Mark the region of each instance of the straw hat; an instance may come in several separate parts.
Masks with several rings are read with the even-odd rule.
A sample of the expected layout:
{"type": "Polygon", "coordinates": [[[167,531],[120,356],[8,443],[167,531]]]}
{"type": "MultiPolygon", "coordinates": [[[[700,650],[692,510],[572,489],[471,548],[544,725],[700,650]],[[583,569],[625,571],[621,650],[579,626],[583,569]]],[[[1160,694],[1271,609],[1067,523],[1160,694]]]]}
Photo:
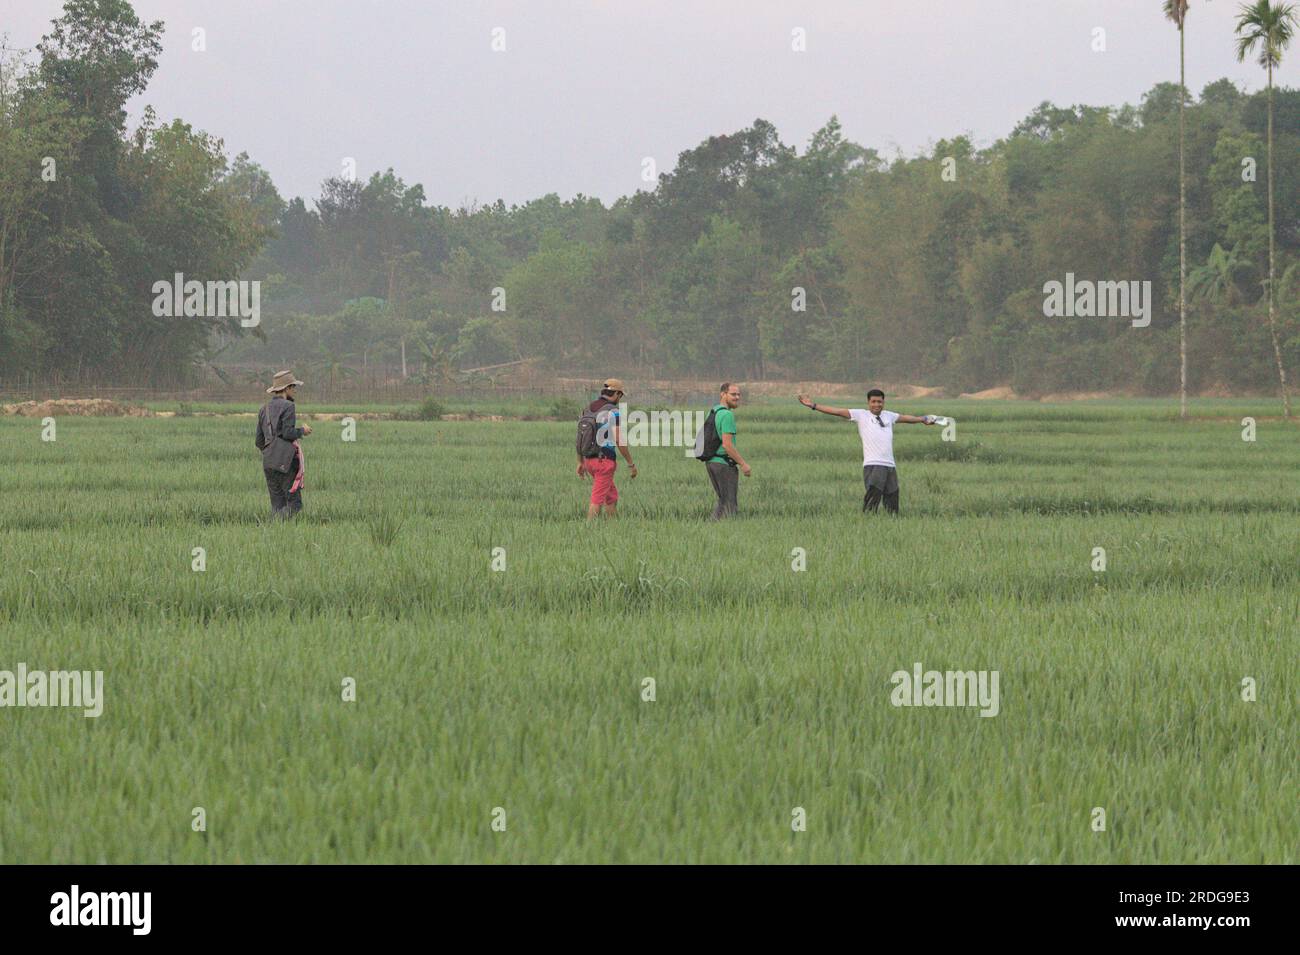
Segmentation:
{"type": "Polygon", "coordinates": [[[305,384],[300,380],[298,380],[290,370],[283,370],[275,373],[272,386],[265,390],[270,394],[275,394],[281,392],[291,386],[299,386],[305,384]]]}

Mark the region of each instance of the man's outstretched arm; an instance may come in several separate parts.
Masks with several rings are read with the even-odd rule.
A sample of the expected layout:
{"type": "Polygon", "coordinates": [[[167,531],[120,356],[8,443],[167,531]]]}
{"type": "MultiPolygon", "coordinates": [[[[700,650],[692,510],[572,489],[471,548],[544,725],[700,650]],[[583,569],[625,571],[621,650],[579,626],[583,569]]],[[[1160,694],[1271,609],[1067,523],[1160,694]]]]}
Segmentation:
{"type": "Polygon", "coordinates": [[[935,416],[930,415],[924,416],[916,416],[903,414],[899,414],[896,420],[900,423],[909,424],[919,424],[932,425],[936,423],[935,416]]]}
{"type": "Polygon", "coordinates": [[[844,409],[816,403],[811,400],[806,396],[801,394],[797,396],[801,404],[814,410],[830,415],[841,417],[847,419],[851,417],[849,409],[844,409]]]}

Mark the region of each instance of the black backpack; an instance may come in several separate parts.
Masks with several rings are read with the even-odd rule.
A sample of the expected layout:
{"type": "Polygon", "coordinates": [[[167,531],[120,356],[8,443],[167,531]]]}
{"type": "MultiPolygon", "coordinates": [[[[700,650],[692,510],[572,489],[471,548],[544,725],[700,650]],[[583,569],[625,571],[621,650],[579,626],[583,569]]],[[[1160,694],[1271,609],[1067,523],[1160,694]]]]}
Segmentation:
{"type": "Polygon", "coordinates": [[[599,416],[606,413],[609,409],[618,407],[611,402],[607,402],[594,412],[588,407],[582,414],[578,420],[576,447],[577,454],[584,458],[594,458],[598,456],[600,451],[598,436],[604,422],[599,420],[599,416]]]}
{"type": "Polygon", "coordinates": [[[694,451],[696,459],[707,462],[717,455],[722,445],[722,440],[717,431],[715,419],[717,408],[711,409],[696,439],[694,451]]]}

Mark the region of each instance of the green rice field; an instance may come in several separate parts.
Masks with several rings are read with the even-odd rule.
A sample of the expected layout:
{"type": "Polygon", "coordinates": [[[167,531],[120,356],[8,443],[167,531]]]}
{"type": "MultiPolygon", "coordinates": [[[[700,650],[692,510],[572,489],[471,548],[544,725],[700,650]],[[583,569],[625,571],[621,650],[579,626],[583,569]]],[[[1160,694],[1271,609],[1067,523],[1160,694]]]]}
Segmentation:
{"type": "Polygon", "coordinates": [[[893,411],[954,415],[955,441],[935,427],[898,426],[902,516],[862,514],[861,447],[854,426],[785,401],[740,407],[738,444],[755,472],[741,481],[739,517],[710,524],[713,495],[702,466],[674,447],[635,447],[639,478],[619,470],[619,518],[586,522],[587,485],[574,474],[573,423],[547,420],[357,421],[355,442],[341,441],[341,422],[320,420],[308,439],[305,510],[294,522],[272,521],[250,417],[57,418],[56,440],[43,442],[40,419],[0,417],[0,669],[103,671],[103,714],[46,706],[0,707],[0,863],[292,862],[721,863],[1297,863],[1300,843],[1300,426],[1279,420],[1275,401],[1197,401],[1187,423],[1167,401],[1040,403],[928,400],[889,402],[893,411]],[[923,670],[998,671],[997,716],[966,706],[895,706],[892,674],[923,670]],[[1255,441],[1242,440],[1245,415],[1257,419],[1255,441]]]}

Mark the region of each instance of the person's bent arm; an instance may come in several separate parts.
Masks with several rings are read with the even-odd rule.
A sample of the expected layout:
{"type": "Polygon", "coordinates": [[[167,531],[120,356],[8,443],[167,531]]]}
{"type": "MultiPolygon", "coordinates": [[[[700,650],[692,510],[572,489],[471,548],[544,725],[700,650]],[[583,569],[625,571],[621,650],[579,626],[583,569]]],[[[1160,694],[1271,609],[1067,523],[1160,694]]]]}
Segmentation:
{"type": "Polygon", "coordinates": [[[816,403],[804,395],[799,395],[798,399],[804,406],[823,413],[848,419],[851,417],[850,410],[816,403]]]}
{"type": "Polygon", "coordinates": [[[748,477],[751,473],[751,468],[740,454],[735,446],[732,433],[723,433],[721,436],[722,446],[727,456],[733,460],[741,470],[744,475],[748,477]]]}
{"type": "Polygon", "coordinates": [[[628,466],[630,470],[630,477],[634,479],[637,475],[637,470],[636,466],[633,462],[627,445],[623,437],[623,433],[621,425],[617,423],[614,426],[614,435],[615,443],[628,466]]]}
{"type": "Polygon", "coordinates": [[[282,412],[279,424],[279,436],[284,440],[292,442],[311,432],[310,426],[296,427],[296,409],[291,405],[282,412]]]}

